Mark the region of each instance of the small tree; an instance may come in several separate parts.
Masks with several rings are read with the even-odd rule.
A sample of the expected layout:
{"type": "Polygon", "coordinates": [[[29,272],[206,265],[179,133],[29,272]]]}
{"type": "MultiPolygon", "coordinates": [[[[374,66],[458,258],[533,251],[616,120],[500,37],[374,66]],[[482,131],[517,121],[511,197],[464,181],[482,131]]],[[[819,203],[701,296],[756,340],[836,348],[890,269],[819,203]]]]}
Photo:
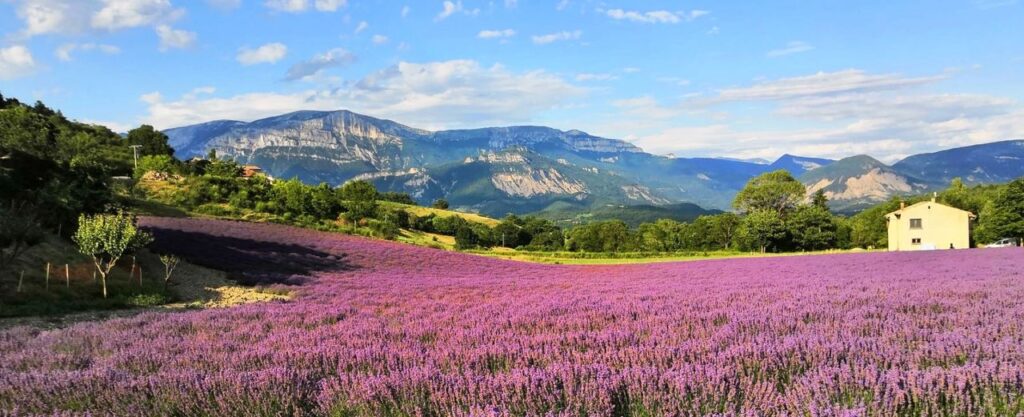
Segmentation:
{"type": "Polygon", "coordinates": [[[378,207],[376,202],[378,195],[377,191],[373,184],[367,181],[361,180],[346,182],[339,190],[340,198],[344,201],[343,205],[347,211],[346,215],[349,220],[356,221],[366,218],[371,218],[376,217],[378,207]]]}
{"type": "Polygon", "coordinates": [[[43,233],[33,207],[23,203],[13,203],[8,206],[0,206],[0,274],[4,271],[28,249],[42,241],[43,233]]]}
{"type": "Polygon", "coordinates": [[[158,257],[165,268],[164,283],[164,290],[166,290],[171,279],[173,272],[180,262],[180,258],[175,255],[171,254],[162,254],[158,257]]]}
{"type": "Polygon", "coordinates": [[[448,201],[442,198],[439,198],[433,202],[432,207],[436,209],[448,209],[449,205],[448,201]]]}
{"type": "Polygon", "coordinates": [[[92,257],[101,279],[103,297],[107,298],[107,288],[106,281],[109,274],[122,256],[143,247],[152,241],[152,236],[136,226],[134,217],[124,213],[116,214],[103,214],[92,216],[80,215],[78,222],[78,229],[74,236],[74,240],[78,245],[81,252],[92,257]]]}

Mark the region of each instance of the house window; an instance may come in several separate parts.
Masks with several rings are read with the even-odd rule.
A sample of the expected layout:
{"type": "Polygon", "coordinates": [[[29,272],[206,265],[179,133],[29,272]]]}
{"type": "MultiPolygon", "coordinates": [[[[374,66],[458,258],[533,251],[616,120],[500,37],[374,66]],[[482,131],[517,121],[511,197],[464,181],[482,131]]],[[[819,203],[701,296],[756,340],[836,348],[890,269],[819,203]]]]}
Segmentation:
{"type": "Polygon", "coordinates": [[[920,245],[921,243],[921,238],[912,238],[912,244],[915,245],[920,245]]]}
{"type": "Polygon", "coordinates": [[[910,219],[910,228],[913,229],[921,229],[922,227],[922,219],[918,218],[916,219],[910,219]]]}

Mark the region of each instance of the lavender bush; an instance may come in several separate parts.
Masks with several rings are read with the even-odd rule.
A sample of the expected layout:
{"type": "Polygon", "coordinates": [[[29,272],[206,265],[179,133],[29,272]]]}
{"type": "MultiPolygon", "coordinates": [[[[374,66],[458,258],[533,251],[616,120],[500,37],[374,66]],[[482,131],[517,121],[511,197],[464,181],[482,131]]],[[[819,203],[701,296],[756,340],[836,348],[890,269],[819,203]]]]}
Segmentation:
{"type": "Polygon", "coordinates": [[[298,284],[294,301],[211,310],[143,314],[131,318],[85,323],[52,332],[24,327],[0,331],[0,409],[12,414],[35,414],[276,416],[280,415],[387,416],[613,416],[712,415],[910,416],[1017,415],[1024,410],[1024,263],[1018,250],[856,254],[618,266],[549,266],[509,262],[281,226],[189,219],[142,219],[159,241],[191,261],[225,268],[250,281],[298,284]]]}

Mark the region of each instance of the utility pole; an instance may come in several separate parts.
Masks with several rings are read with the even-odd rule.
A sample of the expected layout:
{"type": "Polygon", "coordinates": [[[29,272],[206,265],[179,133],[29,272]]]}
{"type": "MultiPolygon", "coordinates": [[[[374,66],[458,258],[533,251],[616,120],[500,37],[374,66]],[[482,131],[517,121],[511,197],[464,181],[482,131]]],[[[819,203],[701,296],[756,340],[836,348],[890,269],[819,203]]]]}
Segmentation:
{"type": "Polygon", "coordinates": [[[129,145],[129,147],[133,149],[134,161],[135,170],[139,169],[138,168],[138,155],[139,149],[143,146],[141,145],[135,144],[137,145],[129,145]]]}

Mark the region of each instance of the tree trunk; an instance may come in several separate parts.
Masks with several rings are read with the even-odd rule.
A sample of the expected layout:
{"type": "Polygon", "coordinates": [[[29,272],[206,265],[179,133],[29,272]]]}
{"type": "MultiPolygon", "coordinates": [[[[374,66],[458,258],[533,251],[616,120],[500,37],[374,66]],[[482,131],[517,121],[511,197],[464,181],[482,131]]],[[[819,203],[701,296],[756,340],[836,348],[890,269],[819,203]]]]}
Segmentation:
{"type": "Polygon", "coordinates": [[[45,290],[48,290],[49,286],[50,268],[50,263],[46,263],[45,280],[45,287],[44,285],[45,290]]]}
{"type": "Polygon", "coordinates": [[[100,279],[102,290],[103,298],[106,299],[108,294],[107,290],[106,279],[107,274],[101,271],[100,272],[100,279]]]}
{"type": "Polygon", "coordinates": [[[69,265],[67,264],[65,265],[66,281],[66,287],[69,288],[70,286],[70,282],[69,265]]]}

